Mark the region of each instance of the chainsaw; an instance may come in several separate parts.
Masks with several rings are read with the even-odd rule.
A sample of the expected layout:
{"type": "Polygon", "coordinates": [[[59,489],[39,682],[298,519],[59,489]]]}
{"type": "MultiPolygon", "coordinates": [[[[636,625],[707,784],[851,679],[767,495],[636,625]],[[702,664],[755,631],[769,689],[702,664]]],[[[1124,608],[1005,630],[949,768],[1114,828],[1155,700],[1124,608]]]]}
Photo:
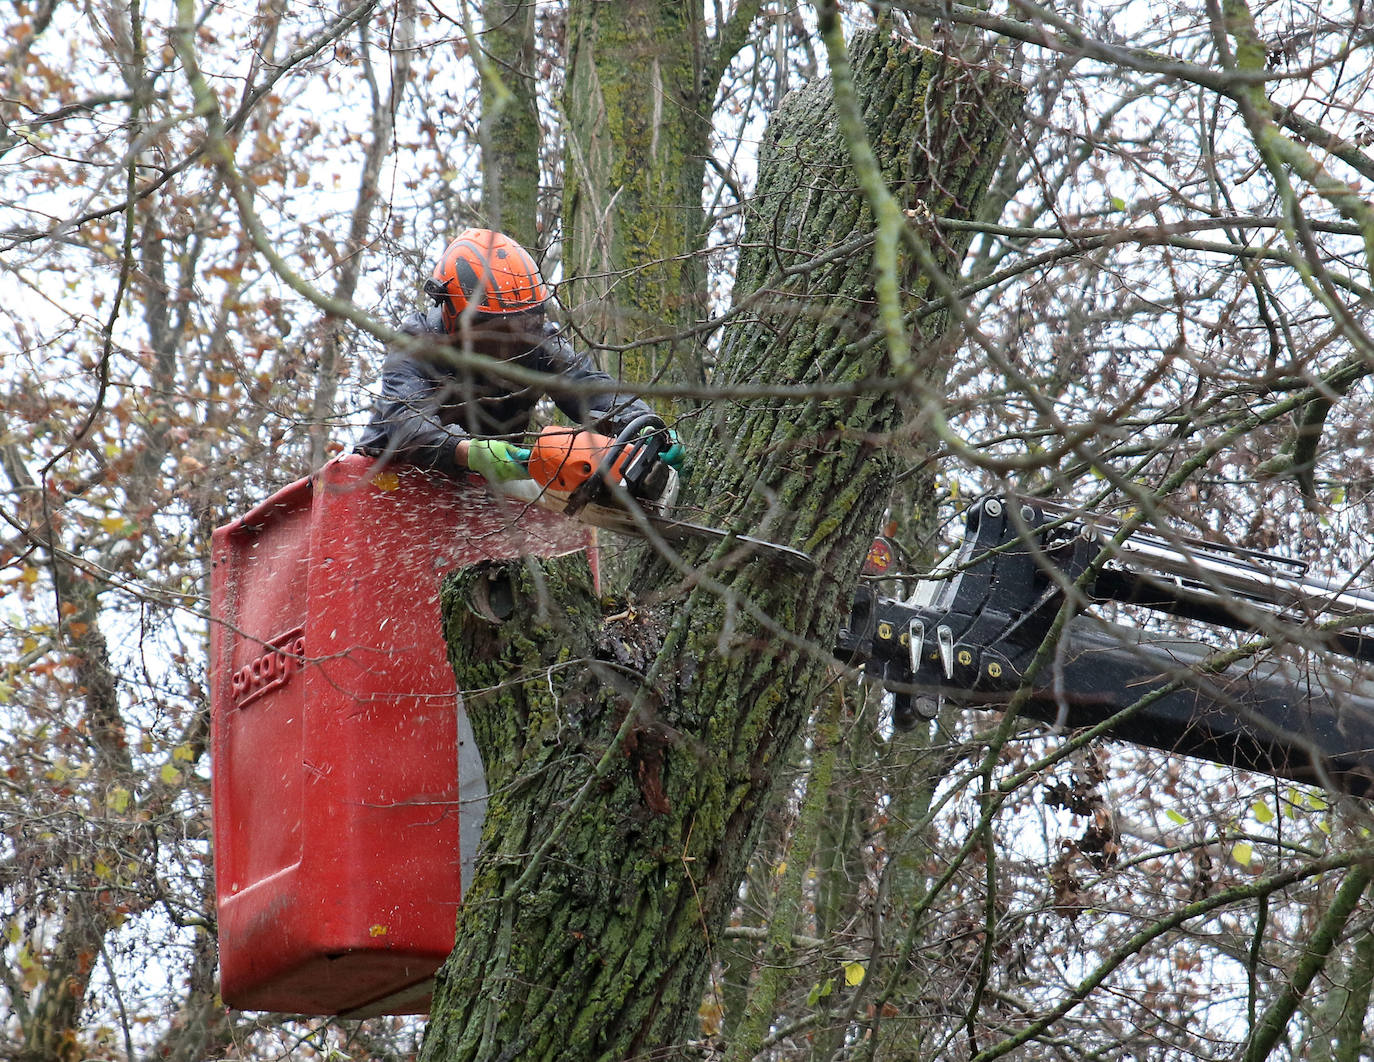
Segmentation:
{"type": "Polygon", "coordinates": [[[683,518],[674,511],[679,485],[678,473],[660,457],[672,443],[665,423],[654,414],[644,414],[627,423],[615,437],[594,432],[558,426],[545,426],[534,441],[528,463],[530,479],[501,484],[502,491],[598,528],[673,545],[693,540],[733,543],[746,555],[801,573],[815,570],[815,561],[805,552],[753,536],[731,532],[683,518]]]}

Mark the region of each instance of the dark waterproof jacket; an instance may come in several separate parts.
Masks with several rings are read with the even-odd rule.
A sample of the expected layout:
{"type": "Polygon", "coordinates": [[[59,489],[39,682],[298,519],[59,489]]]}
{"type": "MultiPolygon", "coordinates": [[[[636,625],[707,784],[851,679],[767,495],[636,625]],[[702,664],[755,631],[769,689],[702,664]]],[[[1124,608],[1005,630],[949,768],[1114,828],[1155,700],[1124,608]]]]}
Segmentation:
{"type": "MultiPolygon", "coordinates": [[[[577,425],[613,435],[637,416],[652,412],[643,401],[620,393],[612,377],[594,368],[587,355],[577,352],[552,323],[545,323],[542,343],[515,361],[524,368],[548,375],[548,383],[534,389],[439,360],[393,351],[384,360],[380,395],[357,449],[361,453],[433,469],[456,478],[466,471],[456,463],[455,446],[465,438],[506,438],[516,441],[528,429],[534,408],[545,394],[577,425]],[[559,386],[568,383],[575,385],[576,391],[559,386]]],[[[438,309],[411,315],[402,322],[401,331],[408,335],[445,335],[438,309]]]]}

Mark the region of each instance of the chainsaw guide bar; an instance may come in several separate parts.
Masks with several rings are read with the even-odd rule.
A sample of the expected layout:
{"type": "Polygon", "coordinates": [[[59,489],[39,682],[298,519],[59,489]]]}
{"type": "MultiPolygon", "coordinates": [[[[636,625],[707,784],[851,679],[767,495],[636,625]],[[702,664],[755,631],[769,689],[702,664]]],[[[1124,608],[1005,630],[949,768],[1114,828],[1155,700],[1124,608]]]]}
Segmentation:
{"type": "Polygon", "coordinates": [[[570,496],[529,481],[516,481],[499,485],[504,493],[598,528],[652,542],[656,537],[669,545],[698,540],[709,543],[731,542],[750,559],[756,559],[792,572],[804,574],[814,572],[817,566],[813,558],[804,551],[753,536],[734,533],[674,516],[671,511],[652,502],[638,503],[638,513],[605,502],[584,504],[569,514],[570,496]]]}
{"type": "Polygon", "coordinates": [[[734,544],[745,555],[801,574],[816,571],[815,561],[804,551],[748,535],[742,535],[677,517],[673,510],[679,483],[677,471],[666,459],[676,439],[659,416],[647,413],[630,421],[614,438],[585,430],[555,426],[545,427],[534,441],[527,467],[531,478],[499,484],[501,491],[586,524],[624,535],[673,544],[691,541],[734,544]]]}

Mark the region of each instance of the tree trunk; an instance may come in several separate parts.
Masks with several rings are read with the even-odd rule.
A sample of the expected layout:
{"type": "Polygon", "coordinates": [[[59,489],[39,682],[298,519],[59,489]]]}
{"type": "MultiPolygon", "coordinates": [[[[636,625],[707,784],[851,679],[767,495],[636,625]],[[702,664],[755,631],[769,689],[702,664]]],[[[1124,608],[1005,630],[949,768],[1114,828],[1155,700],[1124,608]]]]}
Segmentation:
{"type": "MultiPolygon", "coordinates": [[[[454,665],[488,770],[491,793],[482,857],[458,926],[457,945],[440,979],[424,1059],[615,1059],[671,1056],[695,1035],[696,1014],[715,949],[793,739],[829,676],[829,647],[892,487],[883,441],[904,412],[884,342],[869,342],[875,305],[871,244],[856,237],[874,226],[857,184],[824,82],[791,95],[767,132],[736,292],[752,300],[723,337],[722,386],[783,383],[847,388],[846,393],[718,402],[695,442],[705,453],[690,486],[718,522],[806,549],[819,561],[815,575],[782,573],[727,546],[684,551],[685,568],[661,558],[644,574],[637,607],[602,621],[581,562],[506,565],[458,574],[446,590],[445,612],[454,665]]],[[[861,106],[888,183],[903,206],[962,218],[974,214],[1021,94],[996,76],[872,34],[854,42],[852,57],[861,106]]],[[[911,345],[922,377],[936,378],[941,321],[930,317],[911,345]]],[[[912,309],[928,295],[931,278],[907,261],[899,280],[912,309]]],[[[930,237],[935,263],[953,273],[966,245],[930,237]]]]}
{"type": "MultiPolygon", "coordinates": [[[[563,99],[567,119],[564,179],[565,283],[559,293],[577,328],[590,340],[616,346],[673,333],[702,317],[706,277],[698,256],[703,229],[702,188],[709,145],[712,84],[705,85],[703,4],[698,0],[637,0],[611,5],[594,0],[573,0],[568,11],[568,77],[563,99]]],[[[609,355],[603,359],[605,369],[625,381],[701,382],[703,372],[699,344],[689,340],[609,355]]]]}
{"type": "Polygon", "coordinates": [[[483,0],[482,13],[485,27],[481,43],[485,57],[479,68],[482,78],[482,115],[481,138],[483,191],[482,202],[486,225],[509,234],[531,252],[540,247],[538,205],[541,134],[535,90],[535,0],[483,0]]]}

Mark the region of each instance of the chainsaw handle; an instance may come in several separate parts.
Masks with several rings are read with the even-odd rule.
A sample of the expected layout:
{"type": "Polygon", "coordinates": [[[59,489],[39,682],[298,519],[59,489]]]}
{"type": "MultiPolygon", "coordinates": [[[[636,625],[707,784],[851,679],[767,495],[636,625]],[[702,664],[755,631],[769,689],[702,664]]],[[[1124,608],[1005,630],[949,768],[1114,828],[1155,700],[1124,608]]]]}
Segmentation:
{"type": "MultiPolygon", "coordinates": [[[[628,446],[638,443],[646,451],[652,449],[648,456],[651,461],[667,448],[663,444],[667,431],[665,422],[655,414],[646,412],[630,420],[606,447],[594,474],[588,477],[570,494],[565,511],[567,515],[575,515],[595,498],[598,492],[605,491],[613,476],[613,469],[621,463],[621,456],[628,446]],[[640,440],[646,430],[652,434],[640,440]]],[[[626,479],[627,485],[633,477],[636,481],[643,473],[632,473],[626,479]]],[[[622,474],[631,470],[622,466],[622,474]]],[[[639,461],[632,458],[632,463],[640,465],[639,461]]]]}
{"type": "MultiPolygon", "coordinates": [[[[667,426],[660,416],[653,413],[645,413],[637,416],[624,426],[607,449],[597,470],[598,478],[609,472],[624,448],[649,429],[660,443],[666,436],[667,426]]],[[[659,445],[653,457],[667,448],[663,445],[659,445]]]]}

